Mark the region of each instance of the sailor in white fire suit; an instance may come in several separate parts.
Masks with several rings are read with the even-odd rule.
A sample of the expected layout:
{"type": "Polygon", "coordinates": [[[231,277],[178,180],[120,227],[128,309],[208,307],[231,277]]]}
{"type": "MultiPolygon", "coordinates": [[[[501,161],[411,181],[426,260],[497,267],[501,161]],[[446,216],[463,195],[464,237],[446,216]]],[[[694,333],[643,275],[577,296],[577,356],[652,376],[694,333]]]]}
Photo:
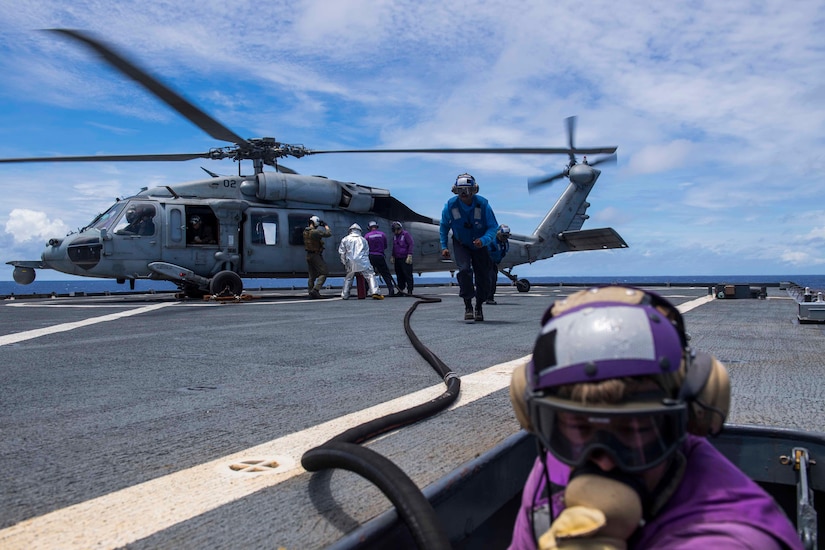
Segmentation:
{"type": "Polygon", "coordinates": [[[353,279],[357,273],[361,273],[367,281],[369,294],[375,299],[381,300],[385,297],[379,293],[376,277],[369,258],[369,248],[368,243],[362,235],[362,230],[359,224],[355,223],[349,227],[349,233],[341,240],[338,250],[342,264],[346,267],[347,273],[345,277],[341,296],[344,300],[349,298],[353,279]]]}

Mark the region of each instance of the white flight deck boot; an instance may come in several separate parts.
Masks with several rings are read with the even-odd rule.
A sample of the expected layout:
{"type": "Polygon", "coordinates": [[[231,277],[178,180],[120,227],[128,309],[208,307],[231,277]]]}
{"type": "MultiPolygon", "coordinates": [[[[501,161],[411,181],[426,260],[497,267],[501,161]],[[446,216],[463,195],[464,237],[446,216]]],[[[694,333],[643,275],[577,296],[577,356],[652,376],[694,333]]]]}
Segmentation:
{"type": "Polygon", "coordinates": [[[384,295],[380,294],[376,276],[375,276],[374,272],[363,272],[366,278],[369,286],[369,292],[372,298],[375,299],[380,300],[384,299],[384,295]]]}
{"type": "Polygon", "coordinates": [[[345,278],[343,285],[342,291],[341,295],[342,299],[347,300],[350,296],[350,292],[352,284],[352,278],[345,278]]]}

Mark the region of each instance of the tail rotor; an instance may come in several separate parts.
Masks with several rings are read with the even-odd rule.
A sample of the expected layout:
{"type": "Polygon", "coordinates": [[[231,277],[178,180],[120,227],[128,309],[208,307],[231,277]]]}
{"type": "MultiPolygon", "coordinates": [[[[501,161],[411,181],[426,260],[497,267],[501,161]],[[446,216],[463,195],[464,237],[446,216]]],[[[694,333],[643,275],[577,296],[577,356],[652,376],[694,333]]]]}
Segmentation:
{"type": "Polygon", "coordinates": [[[555,181],[564,178],[570,179],[571,182],[578,184],[588,184],[594,182],[601,172],[591,167],[605,163],[615,164],[617,159],[615,152],[616,147],[601,148],[605,152],[613,153],[605,157],[602,157],[592,162],[588,162],[585,155],[580,165],[577,160],[576,153],[586,151],[592,148],[580,150],[576,149],[574,140],[577,117],[572,116],[565,119],[569,147],[568,151],[569,161],[565,169],[557,173],[528,179],[528,191],[532,192],[540,188],[551,184],[555,181]]]}

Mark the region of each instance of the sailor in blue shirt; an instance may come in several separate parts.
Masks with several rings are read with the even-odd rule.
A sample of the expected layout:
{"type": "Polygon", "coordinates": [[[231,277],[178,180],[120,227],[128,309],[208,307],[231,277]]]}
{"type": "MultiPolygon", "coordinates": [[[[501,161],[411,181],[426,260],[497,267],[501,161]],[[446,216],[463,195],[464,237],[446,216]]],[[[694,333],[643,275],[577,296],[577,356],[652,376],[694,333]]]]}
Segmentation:
{"type": "Polygon", "coordinates": [[[497,304],[494,298],[497,282],[497,278],[499,270],[499,265],[509,250],[509,244],[510,230],[509,226],[503,224],[498,228],[495,239],[488,247],[491,260],[490,279],[490,286],[488,296],[486,300],[486,304],[497,304]]]}
{"type": "Polygon", "coordinates": [[[459,295],[465,300],[465,322],[484,321],[482,305],[487,298],[489,290],[491,262],[488,247],[494,240],[499,225],[487,200],[478,194],[478,185],[472,175],[465,173],[458,176],[452,190],[456,196],[449,199],[443,208],[440,226],[440,242],[443,259],[450,259],[451,255],[448,245],[448,235],[452,230],[452,240],[454,260],[458,268],[457,279],[459,286],[459,295]],[[473,311],[472,297],[476,298],[475,311],[473,311]]]}

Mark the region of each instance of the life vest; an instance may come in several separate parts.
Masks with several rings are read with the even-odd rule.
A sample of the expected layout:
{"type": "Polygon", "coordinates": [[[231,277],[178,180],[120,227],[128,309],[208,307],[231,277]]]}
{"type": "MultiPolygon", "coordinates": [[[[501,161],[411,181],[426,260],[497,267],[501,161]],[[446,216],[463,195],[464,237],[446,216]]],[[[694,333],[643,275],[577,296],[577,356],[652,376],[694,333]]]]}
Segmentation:
{"type": "Polygon", "coordinates": [[[303,230],[303,239],[306,252],[322,252],[324,248],[324,243],[320,236],[316,232],[315,234],[316,228],[308,227],[303,230]]]}

